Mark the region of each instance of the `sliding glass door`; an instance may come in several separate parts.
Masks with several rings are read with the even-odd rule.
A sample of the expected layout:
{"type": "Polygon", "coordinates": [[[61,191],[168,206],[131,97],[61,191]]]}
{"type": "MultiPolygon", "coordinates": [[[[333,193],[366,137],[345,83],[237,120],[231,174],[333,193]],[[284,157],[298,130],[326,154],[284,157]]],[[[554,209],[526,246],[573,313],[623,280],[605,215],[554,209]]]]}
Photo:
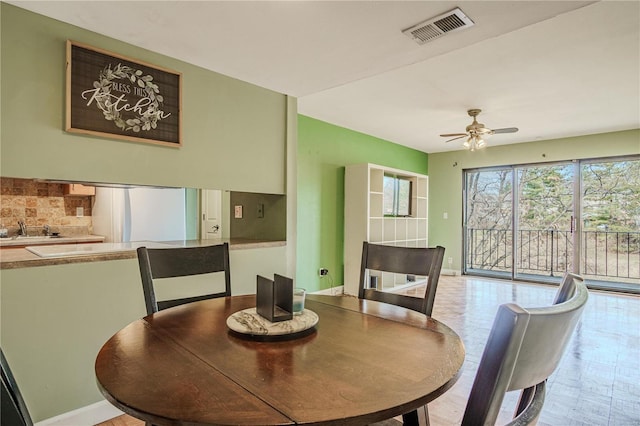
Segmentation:
{"type": "Polygon", "coordinates": [[[624,159],[626,160],[596,161],[584,162],[581,166],[582,209],[580,259],[582,273],[589,278],[600,281],[609,281],[640,286],[640,159],[624,159]]]}
{"type": "Polygon", "coordinates": [[[488,169],[465,172],[465,196],[466,202],[464,206],[465,252],[465,267],[466,271],[484,272],[488,274],[502,276],[511,274],[513,262],[513,194],[512,188],[513,180],[513,170],[508,167],[498,169],[488,169]]]}
{"type": "Polygon", "coordinates": [[[516,247],[515,278],[534,278],[538,276],[548,277],[561,276],[567,271],[575,272],[574,240],[575,236],[574,195],[575,176],[573,163],[564,163],[551,165],[519,167],[514,169],[516,187],[514,203],[517,213],[515,226],[516,230],[516,247]]]}
{"type": "Polygon", "coordinates": [[[591,280],[610,286],[621,288],[630,284],[640,290],[640,159],[635,158],[596,160],[469,170],[465,171],[464,201],[464,273],[488,275],[537,281],[557,281],[566,271],[579,273],[591,280]]]}

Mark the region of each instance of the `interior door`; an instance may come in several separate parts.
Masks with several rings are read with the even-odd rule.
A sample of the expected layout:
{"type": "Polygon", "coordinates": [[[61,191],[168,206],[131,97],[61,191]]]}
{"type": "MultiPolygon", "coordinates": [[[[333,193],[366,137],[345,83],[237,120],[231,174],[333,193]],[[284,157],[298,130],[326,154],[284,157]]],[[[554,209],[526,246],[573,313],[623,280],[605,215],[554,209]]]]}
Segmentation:
{"type": "Polygon", "coordinates": [[[201,239],[217,239],[222,237],[222,190],[202,190],[201,194],[202,204],[202,212],[201,216],[202,220],[201,225],[201,239]]]}

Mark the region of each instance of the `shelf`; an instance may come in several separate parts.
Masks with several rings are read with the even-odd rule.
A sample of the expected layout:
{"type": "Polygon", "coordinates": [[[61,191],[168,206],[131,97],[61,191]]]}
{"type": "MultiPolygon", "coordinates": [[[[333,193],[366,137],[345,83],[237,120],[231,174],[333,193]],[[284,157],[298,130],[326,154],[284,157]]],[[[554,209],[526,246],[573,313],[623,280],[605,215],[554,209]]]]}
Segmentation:
{"type": "Polygon", "coordinates": [[[368,241],[373,242],[383,242],[383,218],[370,218],[369,223],[369,237],[368,241]]]}
{"type": "Polygon", "coordinates": [[[383,233],[384,237],[384,241],[392,241],[396,240],[396,228],[395,223],[396,225],[396,219],[394,218],[385,218],[383,224],[384,222],[384,228],[383,233]]]}
{"type": "Polygon", "coordinates": [[[416,206],[417,212],[416,216],[419,218],[427,218],[428,214],[428,204],[426,199],[421,198],[416,200],[416,206]]]}
{"type": "Polygon", "coordinates": [[[378,169],[370,169],[370,186],[368,190],[371,192],[383,193],[384,170],[378,169]]]}
{"type": "Polygon", "coordinates": [[[383,217],[383,193],[370,193],[369,196],[370,214],[369,212],[370,217],[383,217]]]}
{"type": "Polygon", "coordinates": [[[64,184],[64,196],[95,196],[95,186],[87,186],[80,184],[64,184]]]}
{"type": "Polygon", "coordinates": [[[425,219],[423,220],[419,220],[418,223],[418,229],[417,234],[416,234],[418,239],[422,238],[426,239],[428,231],[427,226],[427,220],[425,219]]]}
{"type": "MultiPolygon", "coordinates": [[[[427,247],[428,181],[428,176],[371,164],[347,165],[345,175],[345,215],[344,278],[345,294],[357,294],[363,241],[380,244],[409,247],[427,247]],[[391,217],[383,215],[384,195],[383,191],[385,173],[411,180],[411,217],[391,217]]],[[[401,274],[381,273],[379,277],[379,287],[386,289],[407,284],[406,275],[401,274]]]]}
{"type": "Polygon", "coordinates": [[[395,221],[395,236],[396,240],[406,240],[407,238],[407,225],[408,219],[404,218],[397,218],[395,221]]]}

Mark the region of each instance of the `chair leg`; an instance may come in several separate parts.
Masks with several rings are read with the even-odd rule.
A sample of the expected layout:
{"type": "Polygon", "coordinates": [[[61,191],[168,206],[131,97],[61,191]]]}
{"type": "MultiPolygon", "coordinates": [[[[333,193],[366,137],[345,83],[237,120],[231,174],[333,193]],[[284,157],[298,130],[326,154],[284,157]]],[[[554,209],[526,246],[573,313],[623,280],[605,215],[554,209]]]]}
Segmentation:
{"type": "Polygon", "coordinates": [[[522,390],[519,399],[513,418],[515,418],[522,413],[531,402],[535,392],[535,386],[528,388],[522,390]]]}
{"type": "Polygon", "coordinates": [[[403,426],[429,426],[429,422],[428,409],[427,405],[425,405],[409,413],[403,414],[403,426]]]}

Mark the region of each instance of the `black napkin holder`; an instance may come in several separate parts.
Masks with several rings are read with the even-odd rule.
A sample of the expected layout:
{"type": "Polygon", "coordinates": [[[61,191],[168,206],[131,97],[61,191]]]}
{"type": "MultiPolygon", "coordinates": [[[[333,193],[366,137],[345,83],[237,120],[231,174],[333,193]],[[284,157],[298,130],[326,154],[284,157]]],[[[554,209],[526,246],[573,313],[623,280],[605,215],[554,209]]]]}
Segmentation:
{"type": "Polygon", "coordinates": [[[276,274],[274,274],[274,281],[258,275],[257,278],[256,301],[256,311],[258,314],[272,322],[278,322],[293,319],[293,279],[276,274]]]}

